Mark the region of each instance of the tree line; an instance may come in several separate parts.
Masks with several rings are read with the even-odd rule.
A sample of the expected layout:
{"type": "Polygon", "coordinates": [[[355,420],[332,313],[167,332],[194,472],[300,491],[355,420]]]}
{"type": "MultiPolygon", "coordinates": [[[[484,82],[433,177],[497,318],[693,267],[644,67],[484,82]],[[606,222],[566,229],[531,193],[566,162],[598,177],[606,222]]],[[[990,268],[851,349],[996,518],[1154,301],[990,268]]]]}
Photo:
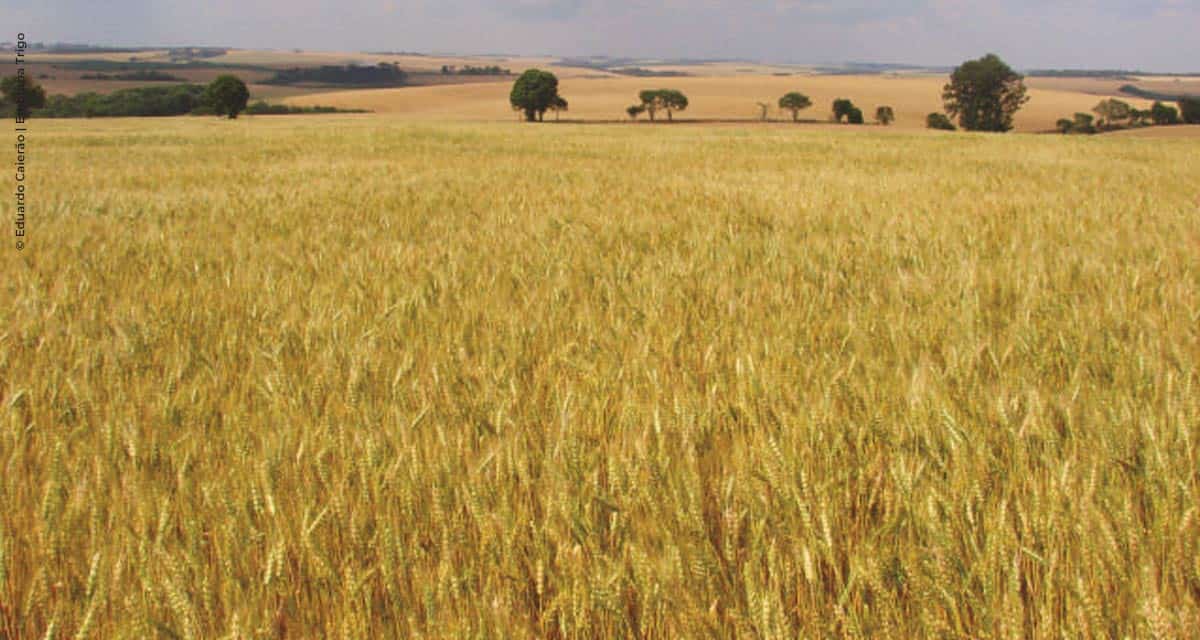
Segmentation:
{"type": "MultiPolygon", "coordinates": [[[[954,69],[942,92],[943,111],[927,114],[926,126],[931,129],[953,131],[960,128],[968,131],[1005,132],[1012,130],[1016,114],[1029,100],[1023,78],[995,54],[988,54],[978,59],[966,61],[954,69]]],[[[1200,123],[1200,98],[1179,98],[1177,109],[1158,102],[1149,110],[1139,111],[1117,100],[1105,100],[1095,109],[1102,116],[1097,122],[1088,114],[1077,114],[1073,120],[1059,120],[1059,128],[1065,132],[1093,132],[1110,129],[1127,122],[1132,126],[1148,124],[1200,123]]],[[[523,74],[514,85],[510,99],[513,109],[524,112],[528,121],[543,120],[542,115],[556,103],[567,104],[558,93],[558,79],[549,72],[532,69],[523,74]]],[[[654,121],[663,112],[671,122],[675,112],[686,110],[690,103],[687,95],[676,89],[649,89],[639,93],[637,102],[625,108],[626,115],[634,121],[644,114],[654,121]]],[[[837,98],[832,105],[832,120],[839,123],[864,124],[864,112],[848,98],[837,98]]],[[[778,108],[791,114],[793,121],[798,121],[800,112],[813,106],[812,100],[801,92],[791,92],[778,99],[778,108]]],[[[895,112],[889,105],[876,107],[875,121],[885,126],[895,121],[895,112]]],[[[764,121],[770,105],[758,102],[764,121]]]]}
{"type": "Polygon", "coordinates": [[[1057,121],[1056,127],[1059,132],[1065,134],[1091,134],[1128,128],[1138,128],[1152,125],[1165,126],[1180,124],[1200,124],[1200,98],[1180,97],[1176,102],[1176,106],[1167,105],[1160,101],[1155,101],[1150,109],[1138,109],[1118,99],[1106,99],[1101,101],[1092,109],[1092,113],[1080,112],[1069,118],[1062,118],[1057,121]]]}
{"type": "Polygon", "coordinates": [[[408,74],[393,63],[381,62],[375,66],[352,65],[339,66],[331,65],[316,67],[288,69],[277,71],[273,77],[264,81],[263,84],[282,85],[291,85],[304,83],[377,87],[394,87],[405,86],[408,82],[408,74]]]}
{"type": "Polygon", "coordinates": [[[47,96],[44,89],[25,75],[4,78],[0,83],[0,112],[27,118],[33,116],[49,118],[121,117],[146,117],[190,115],[217,115],[233,119],[243,112],[253,115],[264,115],[343,112],[332,107],[303,107],[269,104],[263,101],[249,103],[249,91],[244,82],[232,74],[220,76],[207,85],[188,84],[142,87],[119,90],[108,94],[83,93],[72,96],[62,95],[47,96]]]}
{"type": "MultiPolygon", "coordinates": [[[[942,94],[945,113],[931,113],[926,120],[929,128],[953,130],[957,128],[951,118],[957,119],[958,125],[967,130],[1004,132],[1011,130],[1015,113],[1028,101],[1022,76],[1015,72],[996,55],[989,54],[979,59],[966,62],[955,69],[942,94]]],[[[541,121],[546,111],[561,103],[565,109],[566,102],[558,93],[558,81],[554,74],[537,69],[530,69],[521,75],[514,84],[509,98],[513,109],[524,113],[526,121],[541,121]]],[[[648,89],[639,93],[638,102],[626,108],[626,114],[634,120],[646,113],[652,122],[663,112],[671,122],[675,112],[686,110],[690,103],[686,95],[677,89],[648,89]]],[[[848,98],[837,98],[832,105],[832,120],[839,123],[864,124],[864,112],[848,98]]],[[[799,121],[799,112],[812,106],[811,98],[799,92],[791,92],[778,99],[780,109],[791,113],[793,121],[799,121]]],[[[895,112],[889,105],[876,107],[875,121],[886,126],[895,120],[895,112]]],[[[759,103],[764,119],[769,104],[759,103]]]]}

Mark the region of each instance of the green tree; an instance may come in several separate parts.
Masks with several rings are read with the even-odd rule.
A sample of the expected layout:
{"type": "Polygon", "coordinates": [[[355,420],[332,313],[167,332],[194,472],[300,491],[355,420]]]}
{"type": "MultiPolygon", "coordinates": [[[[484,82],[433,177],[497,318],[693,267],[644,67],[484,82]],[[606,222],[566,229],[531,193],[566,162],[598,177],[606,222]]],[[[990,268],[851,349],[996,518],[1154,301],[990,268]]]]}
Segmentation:
{"type": "Polygon", "coordinates": [[[855,107],[851,100],[841,98],[834,100],[832,107],[833,116],[836,122],[840,123],[847,118],[855,107]]]}
{"type": "Polygon", "coordinates": [[[935,112],[928,114],[926,121],[926,126],[930,129],[952,131],[957,130],[952,121],[944,114],[935,112]]]}
{"type": "Polygon", "coordinates": [[[961,128],[973,131],[1005,132],[1012,129],[1014,115],[1028,100],[1022,76],[1016,73],[995,54],[989,54],[979,59],[966,62],[955,69],[948,84],[942,89],[946,113],[958,119],[961,128]]]}
{"type": "Polygon", "coordinates": [[[659,94],[660,90],[642,90],[639,94],[640,105],[643,112],[648,113],[651,121],[656,121],[656,113],[661,107],[661,102],[659,94]]]}
{"type": "Polygon", "coordinates": [[[1093,112],[1097,114],[1102,121],[1110,125],[1116,126],[1131,120],[1133,113],[1133,109],[1128,103],[1115,99],[1108,99],[1100,101],[1093,109],[1093,112]]]}
{"type": "Polygon", "coordinates": [[[652,121],[655,120],[656,112],[660,110],[666,111],[669,120],[673,120],[673,112],[686,110],[689,105],[688,99],[681,91],[670,89],[660,89],[656,90],[644,90],[639,93],[641,104],[650,115],[652,121]]]}
{"type": "Polygon", "coordinates": [[[23,120],[30,117],[33,109],[38,109],[44,107],[46,103],[46,94],[43,88],[23,73],[14,76],[6,77],[0,81],[0,93],[3,97],[2,103],[6,108],[11,105],[16,115],[23,120]]]}
{"type": "Polygon", "coordinates": [[[860,125],[864,123],[864,115],[860,108],[854,107],[847,113],[847,122],[850,124],[856,124],[860,125]]]}
{"type": "Polygon", "coordinates": [[[553,107],[559,98],[558,89],[558,79],[554,74],[537,69],[528,69],[514,83],[510,96],[510,103],[514,109],[523,112],[526,121],[531,122],[542,120],[545,112],[553,107]]]}
{"type": "Polygon", "coordinates": [[[890,125],[895,119],[894,110],[889,106],[879,106],[877,109],[875,118],[877,122],[885,126],[890,125]]]}
{"type": "Polygon", "coordinates": [[[1190,97],[1182,97],[1177,102],[1180,115],[1183,122],[1189,124],[1200,124],[1200,98],[1190,97]]]}
{"type": "Polygon", "coordinates": [[[1094,122],[1094,118],[1091,114],[1080,112],[1075,114],[1071,129],[1071,133],[1086,134],[1093,134],[1097,132],[1094,122]]]}
{"type": "Polygon", "coordinates": [[[639,116],[647,111],[647,107],[643,104],[635,104],[626,108],[626,113],[630,118],[632,120],[637,120],[639,116]]]}
{"type": "Polygon", "coordinates": [[[565,99],[560,96],[556,96],[550,108],[555,112],[555,121],[559,120],[560,113],[569,110],[569,104],[565,99]]]}
{"type": "Polygon", "coordinates": [[[677,90],[664,90],[664,102],[669,121],[673,119],[673,111],[685,111],[689,106],[689,101],[685,94],[677,90]]]}
{"type": "Polygon", "coordinates": [[[1178,112],[1175,108],[1156,101],[1152,106],[1151,111],[1151,118],[1155,125],[1174,125],[1179,123],[1179,116],[1178,112]]]}
{"type": "Polygon", "coordinates": [[[205,100],[217,115],[225,115],[230,119],[234,119],[246,108],[249,98],[249,92],[244,82],[235,76],[231,75],[221,75],[211,82],[208,86],[205,93],[205,100]]]}
{"type": "Polygon", "coordinates": [[[794,122],[798,120],[798,115],[800,111],[812,107],[812,100],[807,96],[798,92],[790,92],[779,98],[778,105],[781,110],[790,111],[794,122]]]}
{"type": "Polygon", "coordinates": [[[1059,132],[1063,134],[1067,134],[1071,132],[1074,124],[1074,120],[1066,118],[1060,118],[1056,123],[1056,127],[1059,132]]]}

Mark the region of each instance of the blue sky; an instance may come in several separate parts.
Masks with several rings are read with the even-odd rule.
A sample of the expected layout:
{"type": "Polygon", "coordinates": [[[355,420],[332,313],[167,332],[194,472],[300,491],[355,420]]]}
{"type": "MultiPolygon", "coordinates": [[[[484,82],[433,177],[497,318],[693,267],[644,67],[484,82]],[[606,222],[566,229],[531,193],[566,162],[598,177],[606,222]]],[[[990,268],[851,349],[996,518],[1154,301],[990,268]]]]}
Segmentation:
{"type": "Polygon", "coordinates": [[[325,49],[657,57],[749,58],[783,62],[867,61],[949,65],[993,50],[1019,68],[1044,67],[1139,68],[1168,71],[1200,71],[1200,0],[1108,0],[983,2],[976,0],[817,1],[789,0],[471,0],[211,0],[202,3],[168,0],[0,0],[0,40],[13,40],[17,31],[24,31],[30,40],[85,42],[120,45],[150,44],[325,49]]]}

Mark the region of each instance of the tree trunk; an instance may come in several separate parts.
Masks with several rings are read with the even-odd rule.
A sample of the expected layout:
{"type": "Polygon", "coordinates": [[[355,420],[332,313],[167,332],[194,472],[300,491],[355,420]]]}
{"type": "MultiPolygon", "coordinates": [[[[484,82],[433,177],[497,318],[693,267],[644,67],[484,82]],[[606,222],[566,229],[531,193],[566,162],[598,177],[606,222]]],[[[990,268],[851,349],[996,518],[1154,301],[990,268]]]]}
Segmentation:
{"type": "Polygon", "coordinates": [[[673,121],[673,115],[672,111],[668,109],[667,112],[669,121],[673,121]]]}
{"type": "Polygon", "coordinates": [[[536,114],[535,110],[531,109],[525,109],[525,118],[527,122],[534,122],[536,119],[536,114]]]}
{"type": "Polygon", "coordinates": [[[793,111],[793,122],[798,122],[798,113],[797,111],[793,111]]]}

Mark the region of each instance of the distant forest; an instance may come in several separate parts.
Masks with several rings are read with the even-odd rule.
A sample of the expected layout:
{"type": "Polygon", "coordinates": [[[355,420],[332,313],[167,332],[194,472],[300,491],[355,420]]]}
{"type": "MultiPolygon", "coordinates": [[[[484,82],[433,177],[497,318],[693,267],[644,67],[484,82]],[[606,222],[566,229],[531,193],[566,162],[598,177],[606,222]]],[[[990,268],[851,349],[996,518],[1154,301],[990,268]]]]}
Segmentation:
{"type": "MultiPolygon", "coordinates": [[[[205,86],[197,84],[181,84],[169,86],[156,86],[125,89],[106,94],[90,92],[70,96],[64,95],[54,95],[49,97],[44,108],[34,109],[33,116],[40,118],[161,117],[187,115],[212,115],[213,111],[207,99],[205,86]]],[[[360,110],[344,110],[331,107],[279,105],[258,101],[248,105],[244,113],[250,115],[278,115],[324,113],[364,113],[360,110]]],[[[8,117],[10,109],[0,109],[0,116],[8,117]]]]}
{"type": "Polygon", "coordinates": [[[81,75],[81,79],[90,80],[138,81],[149,82],[185,82],[187,81],[183,78],[156,70],[141,70],[114,74],[98,73],[86,73],[81,75]]]}
{"type": "Polygon", "coordinates": [[[1173,94],[1143,89],[1131,84],[1127,84],[1120,87],[1119,91],[1124,94],[1149,100],[1165,101],[1170,102],[1178,101],[1182,98],[1197,97],[1196,94],[1182,93],[1173,94]]]}
{"type": "Polygon", "coordinates": [[[489,75],[511,75],[512,71],[507,68],[503,68],[497,65],[483,66],[478,66],[466,65],[462,67],[458,67],[453,65],[443,65],[440,72],[444,75],[488,76],[489,75]]]}
{"type": "Polygon", "coordinates": [[[392,87],[405,86],[408,81],[407,73],[394,64],[380,63],[373,66],[348,65],[344,66],[325,66],[309,68],[295,68],[277,71],[274,77],[264,81],[263,84],[284,85],[291,85],[309,83],[315,84],[346,85],[369,87],[392,87]]]}
{"type": "Polygon", "coordinates": [[[637,67],[625,67],[621,68],[608,69],[610,72],[618,74],[636,77],[684,77],[692,75],[685,72],[674,70],[656,70],[637,67]]]}
{"type": "Polygon", "coordinates": [[[1116,70],[1112,69],[1104,70],[1058,69],[1037,69],[1026,72],[1029,77],[1085,78],[1099,78],[1123,80],[1135,80],[1137,76],[1148,76],[1167,75],[1187,77],[1200,77],[1200,73],[1165,74],[1138,70],[1116,70]]]}

